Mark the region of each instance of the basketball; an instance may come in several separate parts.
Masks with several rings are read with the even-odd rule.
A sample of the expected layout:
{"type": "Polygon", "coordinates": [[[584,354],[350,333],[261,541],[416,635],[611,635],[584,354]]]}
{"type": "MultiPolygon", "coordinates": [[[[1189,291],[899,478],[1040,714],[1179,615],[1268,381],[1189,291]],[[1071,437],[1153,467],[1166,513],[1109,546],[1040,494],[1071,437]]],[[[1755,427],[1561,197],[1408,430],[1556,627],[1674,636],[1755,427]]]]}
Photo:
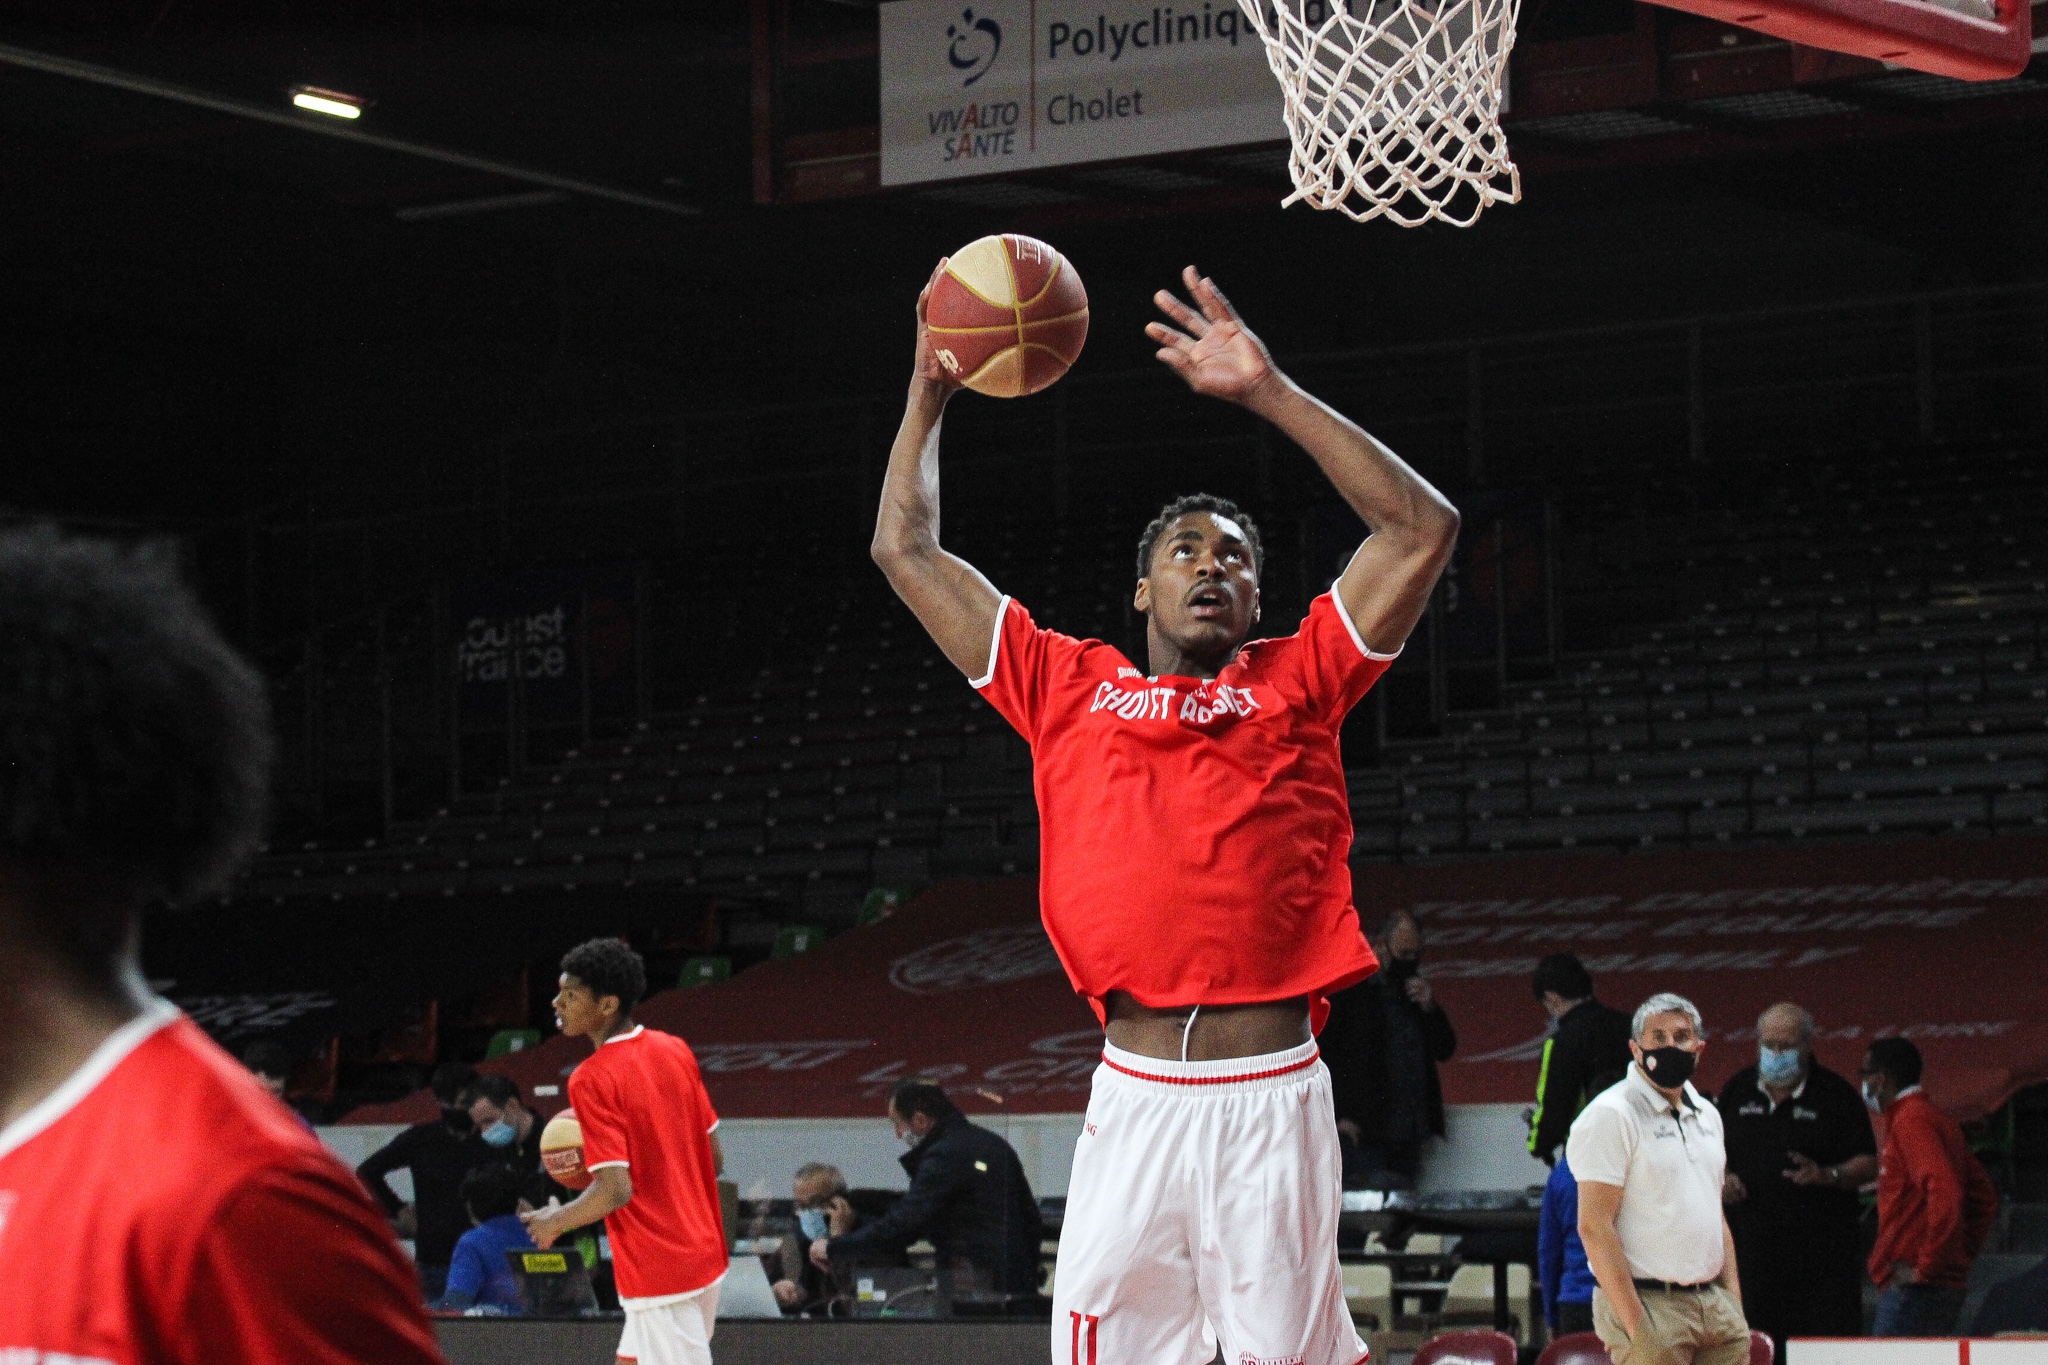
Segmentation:
{"type": "Polygon", "coordinates": [[[542,1134],[540,1147],[542,1167],[552,1179],[567,1188],[579,1190],[587,1188],[594,1178],[583,1166],[583,1142],[580,1124],[573,1109],[564,1109],[547,1122],[542,1134]]]}
{"type": "Polygon", "coordinates": [[[952,254],[927,303],[927,332],[943,367],[966,387],[992,397],[1010,398],[1036,393],[1058,380],[1078,358],[1087,337],[1089,318],[1087,294],[1078,275],[1061,253],[1044,242],[1018,233],[982,237],[952,254]]]}

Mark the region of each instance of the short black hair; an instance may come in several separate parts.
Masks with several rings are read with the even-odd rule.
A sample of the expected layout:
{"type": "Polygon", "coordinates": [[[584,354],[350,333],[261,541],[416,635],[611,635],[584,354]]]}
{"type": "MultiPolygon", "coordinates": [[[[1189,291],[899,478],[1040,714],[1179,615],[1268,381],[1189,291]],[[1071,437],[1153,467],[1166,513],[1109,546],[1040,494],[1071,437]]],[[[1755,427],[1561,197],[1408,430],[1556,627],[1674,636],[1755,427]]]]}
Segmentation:
{"type": "Polygon", "coordinates": [[[243,1049],[240,1059],[247,1070],[254,1074],[280,1078],[289,1078],[292,1068],[290,1055],[281,1044],[273,1040],[264,1039],[253,1042],[243,1049]]]}
{"type": "Polygon", "coordinates": [[[1539,961],[1532,978],[1532,993],[1539,1002],[1547,992],[1555,992],[1561,999],[1569,1001],[1590,998],[1595,991],[1592,977],[1578,957],[1568,951],[1548,955],[1539,961]]]}
{"type": "Polygon", "coordinates": [[[444,1106],[456,1106],[464,1092],[476,1080],[476,1072],[469,1064],[460,1062],[445,1062],[436,1066],[431,1076],[429,1087],[439,1103],[444,1106]]]}
{"type": "Polygon", "coordinates": [[[1901,1091],[1919,1084],[1923,1073],[1923,1060],[1921,1052],[1913,1042],[1903,1037],[1889,1036],[1873,1040],[1867,1050],[1866,1069],[1888,1076],[1901,1091]]]}
{"type": "Polygon", "coordinates": [[[464,1178],[460,1187],[460,1198],[472,1217],[479,1223],[516,1212],[521,1196],[520,1176],[509,1165],[499,1162],[488,1162],[470,1171],[464,1178]]]}
{"type": "Polygon", "coordinates": [[[0,876],[14,887],[40,945],[87,973],[100,973],[127,944],[133,915],[149,902],[185,903],[222,889],[254,853],[267,817],[273,747],[267,694],[260,675],[221,637],[194,593],[181,581],[171,546],[70,535],[41,524],[0,531],[0,876]]]}
{"type": "Polygon", "coordinates": [[[1141,579],[1150,576],[1152,556],[1159,540],[1177,518],[1194,512],[1207,512],[1233,520],[1243,528],[1252,556],[1254,577],[1262,575],[1265,564],[1262,539],[1256,523],[1232,500],[1204,493],[1195,493],[1178,497],[1167,503],[1160,512],[1145,528],[1138,543],[1136,563],[1137,577],[1141,579]]]}
{"type": "Polygon", "coordinates": [[[574,977],[600,998],[607,995],[618,997],[620,1015],[629,1014],[645,994],[647,983],[644,959],[621,939],[610,937],[589,940],[571,949],[561,960],[560,972],[574,977]]]}
{"type": "Polygon", "coordinates": [[[920,1076],[911,1076],[897,1082],[890,1093],[889,1106],[905,1120],[921,1112],[936,1121],[942,1121],[959,1112],[944,1090],[936,1081],[920,1076]]]}
{"type": "Polygon", "coordinates": [[[458,1101],[465,1109],[482,1099],[489,1100],[493,1105],[501,1108],[514,1099],[524,1102],[524,1096],[518,1083],[510,1077],[495,1073],[477,1075],[463,1090],[458,1101]]]}

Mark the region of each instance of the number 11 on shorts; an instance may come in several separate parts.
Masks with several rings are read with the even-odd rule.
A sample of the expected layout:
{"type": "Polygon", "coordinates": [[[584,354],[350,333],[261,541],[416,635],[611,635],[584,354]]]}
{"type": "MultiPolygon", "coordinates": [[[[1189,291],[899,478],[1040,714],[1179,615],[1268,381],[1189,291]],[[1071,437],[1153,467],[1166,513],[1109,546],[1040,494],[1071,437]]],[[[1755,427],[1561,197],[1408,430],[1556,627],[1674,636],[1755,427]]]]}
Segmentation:
{"type": "Polygon", "coordinates": [[[1077,1311],[1069,1311],[1072,1322],[1072,1342],[1070,1365],[1097,1365],[1097,1335],[1099,1315],[1084,1315],[1077,1311]]]}

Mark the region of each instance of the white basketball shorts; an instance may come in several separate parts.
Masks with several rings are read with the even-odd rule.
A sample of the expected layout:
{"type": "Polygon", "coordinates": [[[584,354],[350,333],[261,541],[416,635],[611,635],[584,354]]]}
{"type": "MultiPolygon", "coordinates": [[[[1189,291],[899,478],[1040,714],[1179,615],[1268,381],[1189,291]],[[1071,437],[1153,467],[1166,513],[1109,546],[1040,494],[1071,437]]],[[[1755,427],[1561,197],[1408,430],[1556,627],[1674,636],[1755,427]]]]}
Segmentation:
{"type": "Polygon", "coordinates": [[[715,1283],[696,1292],[650,1300],[621,1301],[627,1321],[616,1353],[618,1359],[644,1365],[713,1365],[710,1345],[715,1326],[721,1284],[715,1283]]]}
{"type": "Polygon", "coordinates": [[[1084,1128],[1077,1145],[1058,1252],[1054,1292],[1052,1365],[1210,1365],[1221,1345],[1225,1365],[1359,1365],[1369,1354],[1348,1313],[1337,1254],[1337,1226],[1341,1205],[1340,1158],[1327,1069],[1311,1041],[1289,1051],[1257,1057],[1186,1063],[1144,1057],[1108,1047],[1094,1077],[1084,1128]]]}

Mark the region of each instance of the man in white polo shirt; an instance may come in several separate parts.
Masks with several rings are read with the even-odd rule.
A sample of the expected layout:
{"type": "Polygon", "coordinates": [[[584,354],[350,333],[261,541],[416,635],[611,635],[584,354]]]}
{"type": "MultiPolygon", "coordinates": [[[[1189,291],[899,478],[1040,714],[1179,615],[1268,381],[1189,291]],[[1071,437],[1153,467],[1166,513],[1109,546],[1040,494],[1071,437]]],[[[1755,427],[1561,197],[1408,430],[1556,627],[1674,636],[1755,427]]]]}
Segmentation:
{"type": "Polygon", "coordinates": [[[1721,1206],[1726,1154],[1719,1112],[1688,1083],[1705,1043],[1701,1016],[1689,1000],[1664,992],[1647,999],[1634,1014],[1631,1049],[1635,1062],[1624,1079],[1589,1102],[1571,1127],[1566,1158],[1579,1183],[1579,1232],[1595,1279],[1594,1322],[1616,1365],[1747,1365],[1750,1334],[1742,1312],[1735,1249],[1721,1206]]]}

